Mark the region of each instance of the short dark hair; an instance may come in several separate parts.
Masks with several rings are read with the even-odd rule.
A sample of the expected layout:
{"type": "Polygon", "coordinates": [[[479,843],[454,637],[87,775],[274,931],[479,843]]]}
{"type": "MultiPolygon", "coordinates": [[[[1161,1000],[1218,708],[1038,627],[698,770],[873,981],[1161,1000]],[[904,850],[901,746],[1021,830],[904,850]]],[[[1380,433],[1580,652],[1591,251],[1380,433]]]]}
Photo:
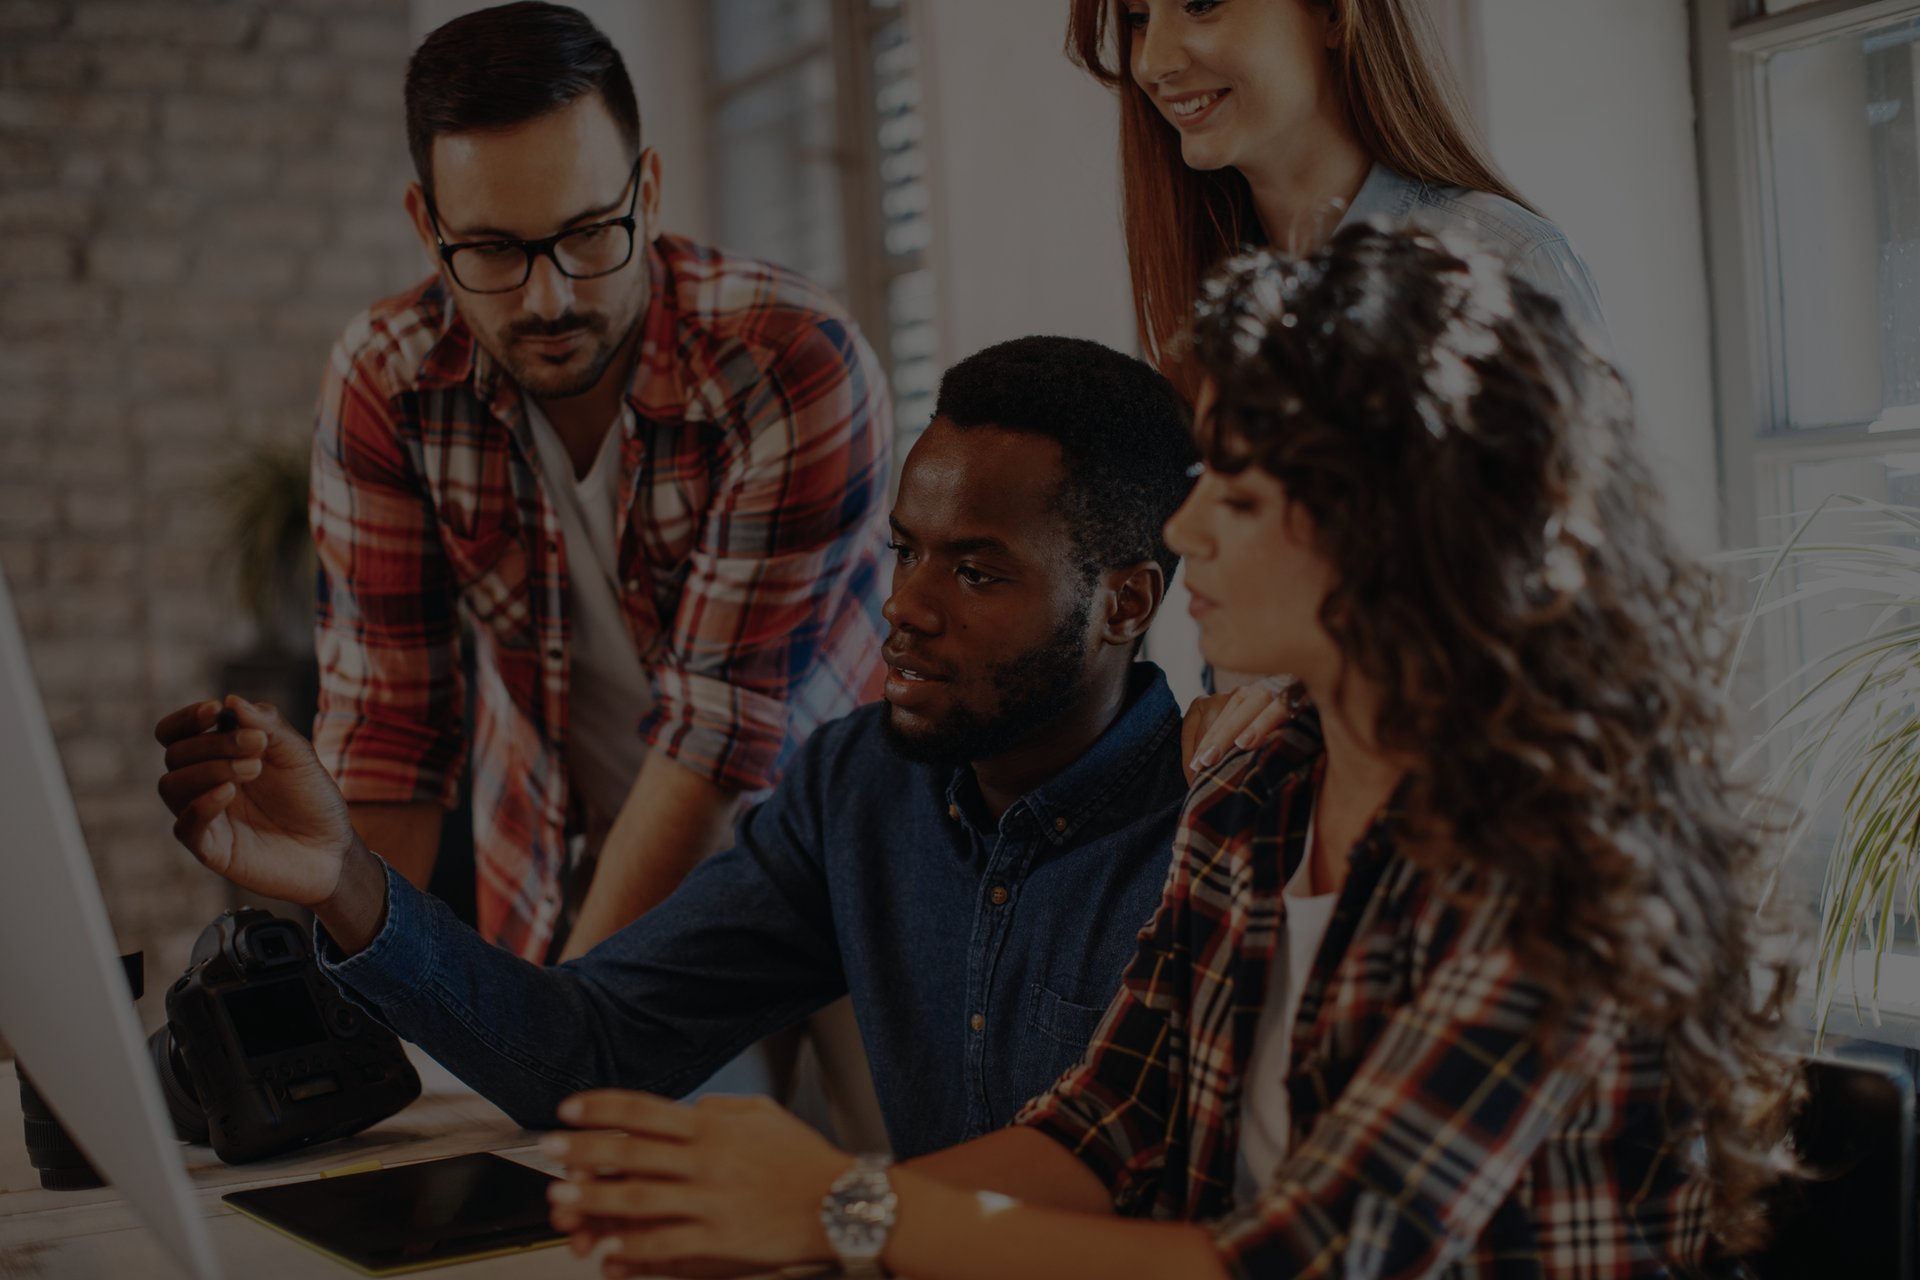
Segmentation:
{"type": "Polygon", "coordinates": [[[559,109],[590,93],[598,93],[636,157],[640,149],[640,116],[632,86],[619,53],[608,38],[579,10],[535,0],[522,1],[472,12],[438,27],[416,48],[407,68],[404,93],[408,145],[421,185],[432,191],[432,143],[438,135],[512,127],[559,109]]]}
{"type": "Polygon", "coordinates": [[[1142,361],[1087,339],[1038,335],[1011,340],[984,349],[953,366],[941,381],[933,416],[960,428],[986,426],[1055,440],[1061,447],[1066,478],[1053,502],[1069,524],[1081,570],[1089,583],[1102,571],[1154,559],[1171,581],[1179,558],[1165,543],[1163,527],[1190,492],[1197,452],[1185,403],[1166,378],[1142,361]]]}

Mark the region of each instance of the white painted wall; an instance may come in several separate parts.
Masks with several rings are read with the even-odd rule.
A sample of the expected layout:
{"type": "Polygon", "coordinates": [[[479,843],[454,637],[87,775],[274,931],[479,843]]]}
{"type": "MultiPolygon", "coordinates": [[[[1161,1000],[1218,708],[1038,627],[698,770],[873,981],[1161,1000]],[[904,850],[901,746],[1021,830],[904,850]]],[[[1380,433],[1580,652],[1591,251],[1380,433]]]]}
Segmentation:
{"type": "Polygon", "coordinates": [[[1494,156],[1520,190],[1566,229],[1596,275],[1618,359],[1632,381],[1649,452],[1666,484],[1671,519],[1694,551],[1718,548],[1721,536],[1709,308],[1690,62],[1690,21],[1686,0],[1475,0],[1486,132],[1494,156]]]}
{"type": "Polygon", "coordinates": [[[1133,322],[1119,214],[1118,113],[1113,96],[1064,57],[1065,5],[1024,0],[918,0],[914,11],[920,40],[935,181],[935,263],[942,295],[943,354],[949,363],[996,341],[1040,332],[1080,336],[1133,350],[1133,322]]]}
{"type": "MultiPolygon", "coordinates": [[[[944,366],[999,340],[1051,332],[1094,339],[1128,352],[1137,350],[1120,215],[1118,108],[1114,95],[1072,64],[1063,53],[1066,5],[1025,0],[912,0],[920,43],[934,174],[934,257],[944,366]]],[[[1147,654],[1164,668],[1183,703],[1201,689],[1197,629],[1187,613],[1187,595],[1177,582],[1147,642],[1147,654]]]]}

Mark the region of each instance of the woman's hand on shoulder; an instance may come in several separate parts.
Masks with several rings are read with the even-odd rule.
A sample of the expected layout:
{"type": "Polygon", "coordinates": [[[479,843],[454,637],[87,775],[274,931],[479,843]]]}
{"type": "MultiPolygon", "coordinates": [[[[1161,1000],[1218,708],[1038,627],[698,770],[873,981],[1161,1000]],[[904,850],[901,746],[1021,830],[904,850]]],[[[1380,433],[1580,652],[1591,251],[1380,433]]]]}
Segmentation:
{"type": "Polygon", "coordinates": [[[1254,748],[1269,740],[1291,715],[1291,704],[1286,693],[1289,683],[1282,678],[1263,678],[1236,688],[1230,692],[1199,697],[1190,706],[1183,721],[1181,746],[1183,764],[1190,787],[1199,775],[1234,751],[1254,748]]]}

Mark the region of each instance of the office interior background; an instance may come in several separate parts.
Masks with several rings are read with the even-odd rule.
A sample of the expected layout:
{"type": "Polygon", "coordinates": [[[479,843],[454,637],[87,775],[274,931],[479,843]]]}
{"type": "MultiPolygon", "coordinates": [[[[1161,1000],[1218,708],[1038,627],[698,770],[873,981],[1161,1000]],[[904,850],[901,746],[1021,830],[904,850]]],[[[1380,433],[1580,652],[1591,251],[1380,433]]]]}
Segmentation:
{"type": "MultiPolygon", "coordinates": [[[[329,345],[351,315],[430,269],[399,203],[409,175],[399,93],[407,53],[428,30],[478,4],[447,0],[0,0],[0,555],[120,945],[147,952],[149,992],[161,991],[230,892],[175,845],[153,786],[161,761],[150,731],[159,714],[239,680],[264,697],[301,657],[309,589],[263,524],[302,480],[314,398],[329,345]],[[249,575],[291,584],[249,611],[235,585],[249,575]]],[[[1676,523],[1702,555],[1780,537],[1783,519],[1836,492],[1920,498],[1920,0],[1429,0],[1435,30],[1491,152],[1523,194],[1566,228],[1593,269],[1676,523]]],[[[665,174],[664,227],[796,268],[831,287],[852,309],[891,371],[902,454],[927,418],[940,369],[985,344],[1036,331],[1079,335],[1134,349],[1119,213],[1114,100],[1063,56],[1065,0],[577,0],[623,49],[665,174]]],[[[1883,984],[1880,1024],[1837,1010],[1835,1028],[1900,1050],[1920,1044],[1920,952],[1902,943],[1883,984]]],[[[1774,629],[1760,672],[1788,670],[1846,635],[1847,621],[1807,610],[1774,629]]],[[[1193,632],[1178,597],[1157,626],[1150,649],[1186,696],[1199,688],[1193,632]]],[[[1824,856],[1814,840],[1792,877],[1811,896],[1824,856]]]]}

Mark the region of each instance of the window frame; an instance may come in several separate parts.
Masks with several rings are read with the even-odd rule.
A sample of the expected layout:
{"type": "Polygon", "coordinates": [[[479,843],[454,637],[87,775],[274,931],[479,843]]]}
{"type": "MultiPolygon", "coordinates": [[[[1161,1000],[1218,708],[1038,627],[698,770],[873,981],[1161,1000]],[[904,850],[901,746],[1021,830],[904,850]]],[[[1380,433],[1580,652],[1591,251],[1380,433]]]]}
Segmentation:
{"type": "MultiPolygon", "coordinates": [[[[1814,0],[1769,14],[1762,0],[1693,0],[1695,94],[1699,112],[1701,184],[1710,287],[1722,540],[1728,547],[1749,547],[1783,539],[1791,527],[1778,517],[1792,514],[1792,472],[1797,465],[1920,452],[1920,427],[1873,430],[1871,421],[1823,428],[1793,428],[1788,418],[1784,327],[1768,114],[1762,67],[1771,56],[1920,14],[1920,0],[1814,0]]],[[[1920,958],[1889,954],[1880,1010],[1854,1006],[1843,990],[1832,1006],[1826,1034],[1920,1050],[1920,958]]],[[[1795,622],[1780,610],[1762,632],[1764,688],[1777,688],[1790,674],[1795,622]]],[[[1798,1003],[1811,1020],[1810,968],[1798,1003]]]]}
{"type": "MultiPolygon", "coordinates": [[[[830,55],[835,77],[835,143],[832,157],[839,183],[845,303],[891,378],[895,365],[889,291],[894,278],[932,266],[931,248],[898,259],[885,251],[872,43],[878,32],[895,21],[905,22],[916,48],[924,51],[924,29],[913,0],[882,7],[865,0],[827,0],[829,22],[823,38],[797,46],[748,73],[723,81],[714,74],[710,62],[714,39],[714,5],[701,4],[701,55],[707,66],[706,130],[711,148],[720,146],[714,125],[728,101],[824,53],[830,55]]],[[[724,207],[720,165],[708,170],[708,202],[718,223],[724,207]]],[[[897,424],[902,445],[915,424],[897,424]]]]}
{"type": "Polygon", "coordinates": [[[1760,13],[1758,0],[1696,0],[1696,84],[1701,116],[1703,184],[1713,316],[1723,537],[1729,546],[1748,546],[1764,540],[1762,493],[1781,494],[1793,464],[1870,454],[1920,450],[1920,427],[1869,432],[1870,422],[1815,429],[1794,429],[1787,424],[1783,321],[1778,307],[1767,305],[1780,294],[1776,229],[1770,213],[1773,176],[1767,146],[1767,114],[1759,71],[1767,57],[1920,13],[1920,0],[1818,0],[1776,13],[1760,13]]]}

